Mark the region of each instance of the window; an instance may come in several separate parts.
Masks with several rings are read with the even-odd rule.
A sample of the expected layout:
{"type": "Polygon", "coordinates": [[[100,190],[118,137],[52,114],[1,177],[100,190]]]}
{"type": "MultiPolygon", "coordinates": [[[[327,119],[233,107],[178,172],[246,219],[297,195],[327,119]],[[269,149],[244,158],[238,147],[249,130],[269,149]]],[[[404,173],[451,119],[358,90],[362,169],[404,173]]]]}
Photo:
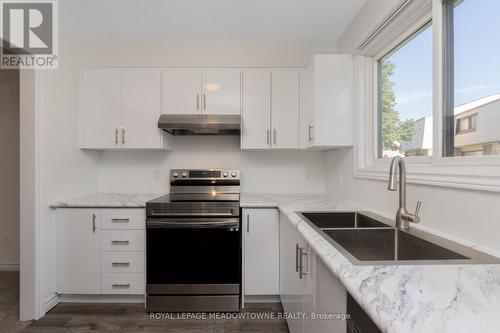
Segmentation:
{"type": "Polygon", "coordinates": [[[457,118],[456,125],[456,134],[462,134],[474,131],[476,130],[476,125],[477,113],[472,115],[459,118],[457,118]]]}
{"type": "Polygon", "coordinates": [[[443,146],[443,153],[444,157],[496,155],[500,155],[500,44],[496,42],[500,31],[500,0],[463,0],[459,1],[445,0],[445,19],[446,23],[445,40],[445,57],[446,67],[453,69],[445,74],[445,91],[446,101],[444,109],[443,146]]]}
{"type": "Polygon", "coordinates": [[[397,155],[406,156],[432,156],[433,135],[432,122],[432,82],[433,69],[432,64],[432,25],[428,23],[387,54],[378,60],[377,64],[378,80],[378,158],[389,158],[397,155]]]}

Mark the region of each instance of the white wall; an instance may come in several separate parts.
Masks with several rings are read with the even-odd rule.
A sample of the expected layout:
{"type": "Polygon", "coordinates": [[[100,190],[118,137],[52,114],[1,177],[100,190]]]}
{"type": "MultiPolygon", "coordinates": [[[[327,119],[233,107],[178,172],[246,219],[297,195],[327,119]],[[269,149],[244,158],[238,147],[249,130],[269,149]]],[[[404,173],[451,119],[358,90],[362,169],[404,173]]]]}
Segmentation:
{"type": "Polygon", "coordinates": [[[249,192],[324,192],[324,175],[322,154],[318,152],[242,152],[239,147],[239,137],[223,136],[225,137],[174,137],[173,144],[173,152],[103,152],[100,163],[99,178],[99,192],[140,192],[163,193],[168,192],[168,173],[171,168],[240,168],[242,177],[242,191],[249,192]]]}
{"type": "Polygon", "coordinates": [[[19,270],[19,149],[19,71],[15,70],[0,70],[0,150],[1,154],[0,165],[0,212],[2,212],[0,216],[0,270],[19,270]]]}
{"type": "MultiPolygon", "coordinates": [[[[500,202],[500,194],[496,193],[416,185],[409,184],[407,190],[409,211],[413,209],[417,200],[423,200],[421,214],[422,220],[421,225],[458,239],[477,244],[500,254],[500,243],[497,238],[500,233],[500,219],[496,208],[500,202]]],[[[328,193],[345,197],[390,215],[395,214],[398,205],[397,192],[388,192],[386,181],[368,180],[353,177],[353,154],[350,148],[325,152],[326,187],[328,193]]],[[[385,16],[384,10],[390,9],[395,1],[385,0],[381,1],[368,1],[356,18],[339,40],[339,52],[351,52],[376,25],[378,19],[385,16]]],[[[358,130],[356,123],[354,131],[358,130]]]]}
{"type": "MultiPolygon", "coordinates": [[[[77,44],[62,35],[59,41],[59,69],[43,71],[42,75],[41,102],[41,108],[39,114],[39,144],[40,218],[38,222],[38,266],[40,270],[38,277],[38,283],[40,302],[45,303],[54,295],[55,289],[55,211],[49,208],[50,203],[62,198],[76,197],[96,192],[98,188],[98,161],[99,153],[86,151],[78,150],[78,125],[77,90],[78,84],[77,55],[77,44]]],[[[44,310],[42,305],[40,312],[44,310]]],[[[62,28],[60,34],[64,33],[62,28]]]]}

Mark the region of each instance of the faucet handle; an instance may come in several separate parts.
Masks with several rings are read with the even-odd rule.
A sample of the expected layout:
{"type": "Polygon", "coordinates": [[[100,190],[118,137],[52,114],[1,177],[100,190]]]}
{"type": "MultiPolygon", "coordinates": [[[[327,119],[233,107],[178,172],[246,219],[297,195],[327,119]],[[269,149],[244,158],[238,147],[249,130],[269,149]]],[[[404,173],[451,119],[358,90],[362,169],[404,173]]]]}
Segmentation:
{"type": "Polygon", "coordinates": [[[421,208],[422,202],[423,201],[417,201],[416,208],[415,207],[415,212],[412,216],[410,213],[410,221],[414,223],[418,223],[420,222],[420,218],[419,213],[421,208]]]}
{"type": "Polygon", "coordinates": [[[422,201],[418,200],[420,201],[417,201],[416,207],[414,215],[417,216],[418,216],[422,205],[422,201]]]}

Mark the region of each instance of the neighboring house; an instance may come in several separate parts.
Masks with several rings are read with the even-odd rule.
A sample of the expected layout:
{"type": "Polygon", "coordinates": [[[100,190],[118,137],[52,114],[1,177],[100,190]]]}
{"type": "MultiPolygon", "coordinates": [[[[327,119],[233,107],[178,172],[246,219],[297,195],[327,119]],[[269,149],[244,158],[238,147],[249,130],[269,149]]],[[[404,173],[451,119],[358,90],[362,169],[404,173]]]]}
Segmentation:
{"type": "MultiPolygon", "coordinates": [[[[455,156],[492,155],[500,154],[500,94],[495,94],[455,107],[454,111],[455,117],[455,156]]],[[[416,126],[417,130],[412,139],[411,143],[400,148],[405,156],[424,156],[432,154],[432,143],[433,121],[432,116],[426,116],[416,121],[416,126]]]]}
{"type": "Polygon", "coordinates": [[[419,119],[415,121],[416,132],[412,137],[411,142],[407,145],[403,145],[400,149],[405,152],[405,156],[428,156],[432,155],[433,137],[433,121],[432,114],[419,119]]]}

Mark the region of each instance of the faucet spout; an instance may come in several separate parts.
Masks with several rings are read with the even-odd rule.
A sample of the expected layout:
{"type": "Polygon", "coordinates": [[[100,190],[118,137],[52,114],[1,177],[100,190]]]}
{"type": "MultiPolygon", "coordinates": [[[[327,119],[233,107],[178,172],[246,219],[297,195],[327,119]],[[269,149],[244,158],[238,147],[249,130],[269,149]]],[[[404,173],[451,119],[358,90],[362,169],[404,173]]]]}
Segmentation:
{"type": "Polygon", "coordinates": [[[417,209],[415,214],[408,213],[406,206],[406,167],[404,159],[399,156],[397,156],[392,159],[390,167],[389,174],[388,191],[396,191],[396,173],[399,168],[399,205],[398,210],[396,216],[396,227],[402,229],[409,229],[409,222],[419,223],[420,219],[418,213],[421,205],[421,201],[417,205],[417,209]]]}

